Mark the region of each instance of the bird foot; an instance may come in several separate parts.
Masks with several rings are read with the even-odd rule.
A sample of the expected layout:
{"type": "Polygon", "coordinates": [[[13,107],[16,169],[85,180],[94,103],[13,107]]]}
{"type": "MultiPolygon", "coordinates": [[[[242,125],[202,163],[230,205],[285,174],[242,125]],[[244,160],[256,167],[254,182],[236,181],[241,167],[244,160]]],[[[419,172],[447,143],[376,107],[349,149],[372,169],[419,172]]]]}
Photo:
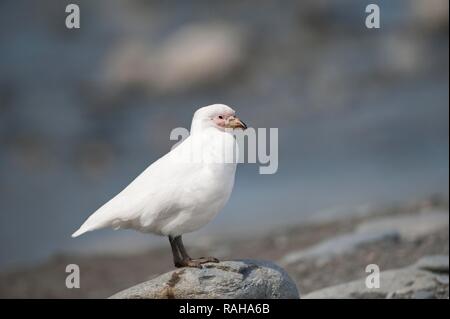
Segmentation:
{"type": "Polygon", "coordinates": [[[193,259],[193,261],[197,261],[201,263],[201,264],[206,263],[212,262],[213,263],[218,263],[220,262],[219,259],[218,259],[214,257],[201,257],[197,259],[193,259]]]}
{"type": "Polygon", "coordinates": [[[175,262],[175,267],[179,268],[184,267],[203,268],[202,264],[211,262],[216,263],[220,262],[217,258],[211,257],[201,257],[197,259],[185,259],[178,261],[175,262]]]}

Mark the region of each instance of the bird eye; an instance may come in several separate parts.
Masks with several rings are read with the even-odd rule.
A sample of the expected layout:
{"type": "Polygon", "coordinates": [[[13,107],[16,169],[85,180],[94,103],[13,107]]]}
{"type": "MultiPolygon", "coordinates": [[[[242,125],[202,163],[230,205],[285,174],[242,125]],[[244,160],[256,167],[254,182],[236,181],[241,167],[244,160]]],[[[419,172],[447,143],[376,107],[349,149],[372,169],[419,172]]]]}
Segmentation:
{"type": "Polygon", "coordinates": [[[223,119],[223,116],[219,115],[218,117],[219,119],[223,119]]]}

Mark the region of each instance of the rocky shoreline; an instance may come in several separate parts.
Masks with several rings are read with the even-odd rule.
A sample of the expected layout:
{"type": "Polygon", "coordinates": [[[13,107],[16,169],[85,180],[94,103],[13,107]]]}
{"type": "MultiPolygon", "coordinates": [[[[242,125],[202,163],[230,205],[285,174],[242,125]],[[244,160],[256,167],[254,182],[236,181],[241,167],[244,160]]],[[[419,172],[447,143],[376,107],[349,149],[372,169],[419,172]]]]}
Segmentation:
{"type": "MultiPolygon", "coordinates": [[[[251,259],[269,260],[283,267],[299,288],[302,298],[449,298],[448,256],[449,252],[449,214],[447,202],[427,200],[371,212],[363,216],[350,217],[285,227],[259,237],[213,242],[206,247],[193,247],[192,255],[207,255],[214,254],[222,260],[251,259]],[[380,270],[380,288],[368,291],[364,286],[367,264],[376,264],[380,270]]],[[[80,256],[58,255],[42,265],[0,274],[0,298],[106,298],[120,291],[159,276],[172,268],[170,251],[163,247],[133,255],[121,256],[80,256]],[[77,263],[82,271],[81,289],[67,289],[65,285],[65,266],[69,263],[77,263]]]]}

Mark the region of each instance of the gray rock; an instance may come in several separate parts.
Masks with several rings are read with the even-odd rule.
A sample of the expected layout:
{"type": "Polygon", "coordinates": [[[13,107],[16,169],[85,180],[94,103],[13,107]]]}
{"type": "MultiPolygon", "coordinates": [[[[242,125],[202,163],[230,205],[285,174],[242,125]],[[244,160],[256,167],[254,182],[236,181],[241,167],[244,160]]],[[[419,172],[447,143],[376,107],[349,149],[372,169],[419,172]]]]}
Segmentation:
{"type": "MultiPolygon", "coordinates": [[[[303,297],[305,299],[342,299],[365,298],[418,298],[422,299],[437,298],[442,298],[442,296],[448,296],[448,282],[441,278],[444,275],[421,269],[417,265],[423,264],[423,261],[408,267],[386,271],[380,273],[380,288],[368,288],[365,282],[365,278],[339,285],[322,289],[308,294],[303,297]]],[[[434,258],[435,256],[426,258],[434,258]]],[[[448,255],[446,257],[448,262],[448,255]]]]}
{"type": "Polygon", "coordinates": [[[435,299],[434,293],[432,291],[428,291],[421,290],[414,292],[414,294],[412,295],[412,299],[435,299]]]}
{"type": "MultiPolygon", "coordinates": [[[[300,262],[305,260],[316,259],[318,264],[326,262],[330,259],[338,255],[351,252],[362,245],[374,243],[385,240],[398,240],[413,241],[434,233],[449,226],[449,215],[448,211],[430,211],[409,216],[389,217],[380,218],[362,223],[353,232],[331,238],[323,241],[306,249],[292,252],[284,256],[280,261],[281,265],[285,266],[300,262]]],[[[447,259],[447,270],[448,268],[448,257],[447,259]]]]}
{"type": "Polygon", "coordinates": [[[446,285],[448,286],[450,281],[449,276],[447,275],[441,275],[436,277],[436,281],[441,284],[446,285]]]}
{"type": "Polygon", "coordinates": [[[183,91],[201,86],[215,81],[219,82],[225,79],[236,70],[244,64],[247,54],[247,34],[245,30],[235,24],[219,23],[196,23],[182,26],[167,37],[165,41],[154,47],[142,44],[149,42],[144,39],[126,39],[115,48],[113,48],[106,59],[107,62],[102,72],[102,81],[107,84],[106,87],[113,87],[118,90],[122,90],[131,85],[140,85],[161,93],[170,93],[183,91]]]}
{"type": "Polygon", "coordinates": [[[120,292],[110,297],[112,299],[178,299],[182,298],[191,299],[220,298],[229,299],[242,298],[249,299],[260,298],[299,299],[299,292],[295,283],[284,270],[271,262],[252,260],[239,260],[235,261],[225,261],[218,263],[207,263],[202,269],[192,268],[184,268],[171,271],[153,279],[120,292]]]}
{"type": "Polygon", "coordinates": [[[161,92],[172,92],[189,89],[224,79],[244,63],[246,48],[246,32],[235,24],[195,23],[183,26],[173,34],[151,55],[157,58],[150,66],[149,72],[151,87],[161,92]]]}
{"type": "Polygon", "coordinates": [[[404,240],[413,241],[422,237],[432,234],[441,229],[449,226],[449,215],[448,211],[432,211],[408,216],[390,217],[377,219],[368,221],[358,226],[357,231],[362,233],[382,231],[389,231],[396,232],[404,240]]]}
{"type": "Polygon", "coordinates": [[[418,268],[423,270],[427,270],[432,272],[443,273],[448,273],[449,271],[449,256],[440,255],[436,255],[434,256],[427,256],[420,259],[415,265],[418,268]]]}
{"type": "Polygon", "coordinates": [[[355,232],[337,236],[319,243],[307,249],[294,252],[288,254],[283,257],[280,262],[283,265],[288,265],[308,259],[318,259],[319,263],[324,262],[337,255],[348,253],[357,248],[365,244],[373,243],[384,240],[397,240],[397,233],[390,230],[375,230],[377,231],[365,232],[355,232]]]}

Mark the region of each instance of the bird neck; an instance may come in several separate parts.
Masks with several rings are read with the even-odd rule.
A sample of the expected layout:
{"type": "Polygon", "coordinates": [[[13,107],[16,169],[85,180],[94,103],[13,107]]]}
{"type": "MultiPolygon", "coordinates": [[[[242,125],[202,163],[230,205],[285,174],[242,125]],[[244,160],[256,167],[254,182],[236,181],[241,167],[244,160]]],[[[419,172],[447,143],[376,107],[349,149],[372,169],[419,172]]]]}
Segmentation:
{"type": "Polygon", "coordinates": [[[194,118],[192,121],[191,126],[190,135],[192,135],[197,134],[202,132],[203,128],[203,122],[200,120],[194,118]]]}
{"type": "Polygon", "coordinates": [[[236,159],[238,155],[237,145],[234,137],[232,133],[219,130],[211,127],[209,128],[204,128],[198,131],[194,131],[194,133],[190,135],[191,143],[190,141],[191,148],[191,152],[200,158],[205,162],[210,163],[216,163],[226,164],[224,163],[236,164],[236,159]]]}

